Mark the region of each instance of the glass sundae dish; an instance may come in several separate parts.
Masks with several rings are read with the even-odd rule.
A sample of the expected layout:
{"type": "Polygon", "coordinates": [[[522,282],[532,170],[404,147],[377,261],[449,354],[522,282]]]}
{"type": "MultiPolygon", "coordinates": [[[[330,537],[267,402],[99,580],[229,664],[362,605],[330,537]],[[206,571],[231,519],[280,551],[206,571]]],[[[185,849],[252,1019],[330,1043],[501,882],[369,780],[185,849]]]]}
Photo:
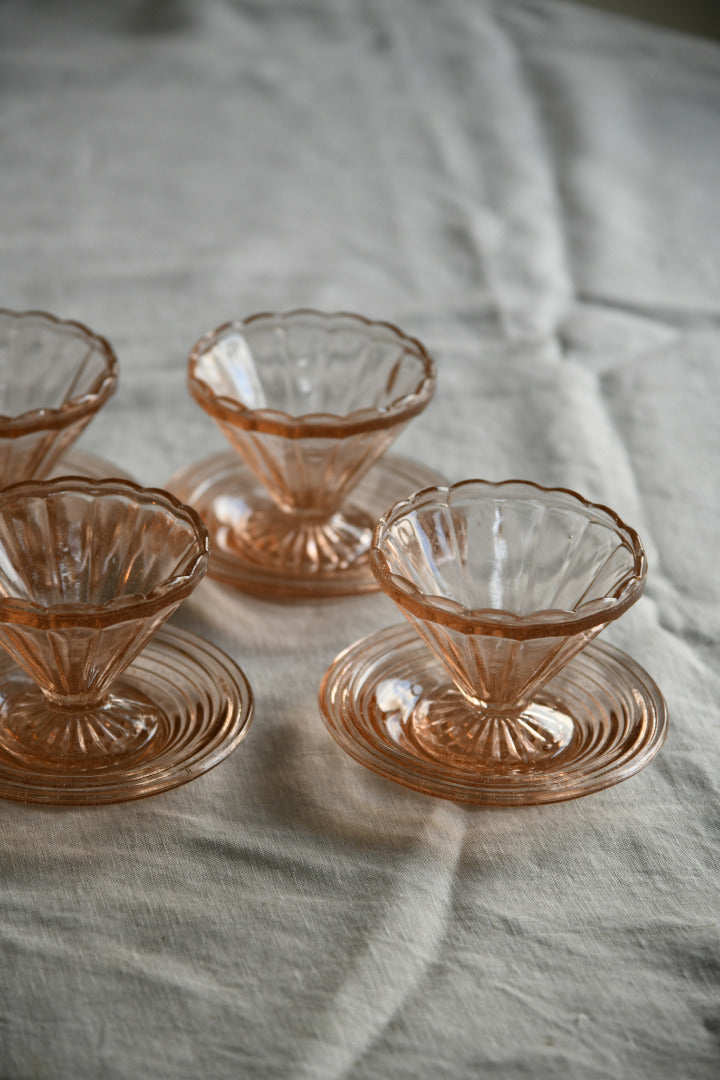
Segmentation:
{"type": "Polygon", "coordinates": [[[193,635],[174,630],[157,631],[204,577],[208,554],[208,535],[198,515],[166,492],[123,481],[65,477],[55,480],[15,484],[0,492],[0,647],[0,795],[18,800],[63,803],[113,802],[149,795],[192,779],[226,757],[246,732],[252,713],[252,696],[243,674],[226,655],[193,635]]]}
{"type": "Polygon", "coordinates": [[[69,457],[67,452],[87,425],[114,392],[117,382],[117,361],[109,342],[79,323],[61,320],[44,312],[17,312],[0,308],[0,488],[29,478],[44,479],[60,463],[64,471],[98,472],[95,460],[74,452],[69,457]]]}
{"type": "Polygon", "coordinates": [[[355,644],[338,657],[322,682],[321,704],[330,732],[351,755],[382,774],[423,791],[463,801],[495,804],[543,802],[576,797],[617,782],[641,768],[660,749],[667,729],[664,701],[653,681],[629,657],[607,645],[590,645],[593,638],[637,601],[643,590],[648,566],[637,534],[608,509],[565,489],[547,489],[523,480],[499,483],[471,480],[453,486],[426,489],[395,505],[378,523],[373,539],[372,568],[383,590],[393,599],[413,628],[393,627],[355,644]]]}
{"type": "Polygon", "coordinates": [[[389,444],[430,402],[435,383],[434,366],[423,346],[394,326],[352,315],[299,310],[283,314],[263,314],[222,326],[197,342],[190,355],[188,381],[194,399],[216,422],[236,452],[214,457],[177,474],[167,485],[183,500],[195,506],[208,526],[211,538],[210,574],[248,591],[276,597],[335,596],[378,589],[369,567],[369,550],[373,527],[383,508],[423,483],[438,483],[438,475],[410,462],[384,456],[389,444]]]}

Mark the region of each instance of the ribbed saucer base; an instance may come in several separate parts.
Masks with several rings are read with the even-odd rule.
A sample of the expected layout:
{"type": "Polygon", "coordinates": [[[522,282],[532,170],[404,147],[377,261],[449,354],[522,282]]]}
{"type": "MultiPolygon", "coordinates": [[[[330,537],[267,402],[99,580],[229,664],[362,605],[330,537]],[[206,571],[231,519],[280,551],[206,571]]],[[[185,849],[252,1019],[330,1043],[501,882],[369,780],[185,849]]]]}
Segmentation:
{"type": "Polygon", "coordinates": [[[351,757],[380,775],[427,794],[465,803],[500,805],[538,804],[580,797],[616,784],[639,771],[661,748],[667,733],[667,712],[661,693],[647,673],[624,653],[604,643],[595,642],[576,655],[542,690],[520,717],[510,720],[478,717],[455,689],[446,672],[410,626],[393,626],[356,642],[337,657],[326,674],[320,690],[320,706],[330,734],[351,757]],[[523,746],[518,746],[518,730],[524,734],[523,746]]]}
{"type": "Polygon", "coordinates": [[[101,707],[71,711],[48,705],[43,713],[41,694],[5,653],[0,653],[0,797],[29,802],[78,805],[120,802],[149,796],[195,779],[227,757],[246,734],[253,715],[253,696],[244,674],[228,656],[211,644],[187,632],[165,628],[156,635],[113,686],[111,695],[101,707]]]}

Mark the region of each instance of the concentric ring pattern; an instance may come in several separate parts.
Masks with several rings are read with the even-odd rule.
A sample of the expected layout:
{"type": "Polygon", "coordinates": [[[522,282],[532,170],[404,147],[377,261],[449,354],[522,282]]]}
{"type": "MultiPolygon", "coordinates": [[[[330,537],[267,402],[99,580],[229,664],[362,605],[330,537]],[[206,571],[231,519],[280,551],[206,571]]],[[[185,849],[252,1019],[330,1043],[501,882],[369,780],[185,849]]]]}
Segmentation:
{"type": "MultiPolygon", "coordinates": [[[[21,801],[60,804],[91,804],[120,802],[148,796],[190,781],[211,769],[231,753],[248,732],[254,709],[252,692],[246,678],[234,661],[215,646],[187,632],[166,628],[159,632],[127,669],[113,689],[113,694],[152,704],[156,728],[153,737],[125,756],[115,757],[99,768],[97,761],[85,771],[45,760],[22,761],[0,746],[0,796],[21,801]]],[[[2,709],[2,678],[18,672],[6,654],[0,654],[0,714],[2,709]]]]}
{"type": "Polygon", "coordinates": [[[454,759],[443,762],[441,752],[431,753],[412,729],[416,702],[446,695],[451,684],[445,671],[410,627],[393,626],[356,642],[338,656],[326,674],[320,690],[320,704],[327,728],[342,748],[357,761],[385,777],[422,792],[455,801],[493,805],[515,805],[554,802],[583,796],[620,782],[642,769],[661,748],[667,733],[667,709],[658,687],[642,668],[622,652],[604,643],[590,644],[541,690],[529,710],[570,719],[573,734],[556,752],[500,773],[492,761],[485,771],[482,761],[463,765],[454,759]]]}

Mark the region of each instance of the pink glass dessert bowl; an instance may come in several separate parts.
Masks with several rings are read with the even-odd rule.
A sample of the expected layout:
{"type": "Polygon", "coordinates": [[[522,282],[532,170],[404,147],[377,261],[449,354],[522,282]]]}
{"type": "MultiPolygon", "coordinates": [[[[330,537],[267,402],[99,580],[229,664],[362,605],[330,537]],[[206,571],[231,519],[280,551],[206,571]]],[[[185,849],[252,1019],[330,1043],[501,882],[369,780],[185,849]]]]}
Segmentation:
{"type": "MultiPolygon", "coordinates": [[[[637,534],[608,509],[588,502],[571,490],[542,488],[529,482],[512,481],[496,484],[472,479],[445,489],[429,489],[394,507],[376,526],[371,561],[379,582],[447,670],[460,693],[454,710],[443,708],[442,742],[448,754],[464,759],[480,756],[504,769],[558,751],[558,742],[572,733],[532,716],[532,698],[572,657],[641,596],[648,566],[637,534]]],[[[433,722],[423,717],[424,736],[431,737],[433,722]]]]}
{"type": "Polygon", "coordinates": [[[281,595],[302,579],[301,592],[355,591],[343,585],[343,573],[359,563],[367,566],[370,541],[377,516],[352,503],[352,492],[409,421],[427,406],[435,387],[434,365],[422,345],[393,325],[346,313],[329,314],[303,309],[280,314],[261,314],[226,324],[202,338],[191,351],[188,376],[189,388],[196,401],[215,420],[252,474],[254,487],[236,505],[232,526],[215,538],[249,567],[241,585],[281,595]]]}
{"type": "MultiPolygon", "coordinates": [[[[208,555],[207,531],[196,513],[161,490],[140,488],[132,482],[65,477],[57,480],[16,484],[0,492],[0,644],[18,668],[3,659],[0,674],[0,794],[21,798],[24,775],[34,797],[49,801],[116,801],[112,799],[76,798],[72,789],[91,783],[121,762],[138,764],[155,752],[151,746],[166,722],[153,701],[153,678],[146,679],[142,692],[122,675],[205,573],[208,555]],[[59,775],[68,789],[68,799],[62,797],[59,775]]],[[[115,798],[129,797],[119,784],[114,791],[115,798]]]]}
{"type": "Polygon", "coordinates": [[[544,802],[575,797],[618,782],[642,767],[662,745],[666,730],[666,709],[656,685],[629,657],[610,646],[589,643],[640,598],[645,584],[647,563],[639,537],[610,508],[589,502],[575,492],[517,480],[498,483],[469,479],[453,486],[424,489],[392,507],[378,523],[373,538],[371,566],[383,591],[392,598],[413,628],[393,627],[354,644],[335,660],[321,687],[321,705],[330,731],[347,751],[373,770],[424,792],[469,802],[504,804],[544,802]]]}
{"type": "Polygon", "coordinates": [[[0,487],[26,479],[47,477],[62,454],[67,450],[113,393],[117,382],[117,360],[109,343],[80,323],[61,320],[50,314],[35,311],[19,312],[0,309],[0,487]]]}

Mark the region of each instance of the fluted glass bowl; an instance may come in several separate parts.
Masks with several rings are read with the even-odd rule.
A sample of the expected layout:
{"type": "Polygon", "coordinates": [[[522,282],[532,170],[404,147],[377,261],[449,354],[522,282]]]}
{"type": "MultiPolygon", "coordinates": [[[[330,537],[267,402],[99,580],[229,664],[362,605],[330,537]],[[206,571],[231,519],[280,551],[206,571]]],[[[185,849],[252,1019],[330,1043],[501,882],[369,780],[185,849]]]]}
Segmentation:
{"type": "Polygon", "coordinates": [[[322,681],[321,704],[330,731],[347,751],[374,770],[422,791],[464,801],[503,804],[543,802],[575,797],[615,783],[641,768],[663,744],[667,721],[662,696],[649,676],[618,649],[589,643],[640,598],[646,580],[647,562],[637,533],[608,508],[588,501],[573,491],[516,480],[499,483],[470,480],[452,486],[425,489],[393,506],[378,523],[372,541],[371,566],[383,591],[392,598],[413,628],[393,627],[354,644],[338,657],[322,681]]]}
{"type": "Polygon", "coordinates": [[[34,311],[18,312],[0,308],[0,487],[31,478],[43,479],[115,390],[117,379],[117,361],[109,342],[78,322],[61,320],[50,314],[34,311]]]}
{"type": "Polygon", "coordinates": [[[472,479],[448,488],[429,489],[394,507],[375,529],[371,562],[379,583],[445,666],[468,706],[466,718],[458,717],[458,753],[494,752],[502,762],[546,750],[548,734],[532,724],[526,712],[535,693],[599,632],[641,596],[648,566],[638,535],[606,507],[590,503],[569,489],[545,489],[529,482],[513,481],[497,484],[472,479]],[[473,715],[471,747],[464,731],[467,715],[473,715]]]}
{"type": "Polygon", "coordinates": [[[126,692],[120,680],[124,671],[205,574],[208,555],[208,534],[197,514],[164,491],[142,488],[130,482],[66,477],[57,480],[14,484],[0,493],[0,644],[21,670],[10,669],[3,661],[0,685],[0,753],[30,771],[104,770],[124,756],[136,756],[156,734],[159,720],[150,697],[126,692]]]}
{"type": "Polygon", "coordinates": [[[239,583],[265,591],[283,593],[301,579],[301,591],[332,591],[344,573],[360,562],[366,567],[370,541],[377,514],[351,501],[355,488],[407,423],[427,406],[435,386],[434,366],[423,346],[394,326],[350,314],[328,314],[304,309],[281,314],[262,314],[224,325],[202,338],[191,351],[188,374],[189,389],[200,406],[214,419],[251,473],[252,483],[231,510],[218,499],[217,517],[223,524],[210,532],[249,569],[239,583]]]}

